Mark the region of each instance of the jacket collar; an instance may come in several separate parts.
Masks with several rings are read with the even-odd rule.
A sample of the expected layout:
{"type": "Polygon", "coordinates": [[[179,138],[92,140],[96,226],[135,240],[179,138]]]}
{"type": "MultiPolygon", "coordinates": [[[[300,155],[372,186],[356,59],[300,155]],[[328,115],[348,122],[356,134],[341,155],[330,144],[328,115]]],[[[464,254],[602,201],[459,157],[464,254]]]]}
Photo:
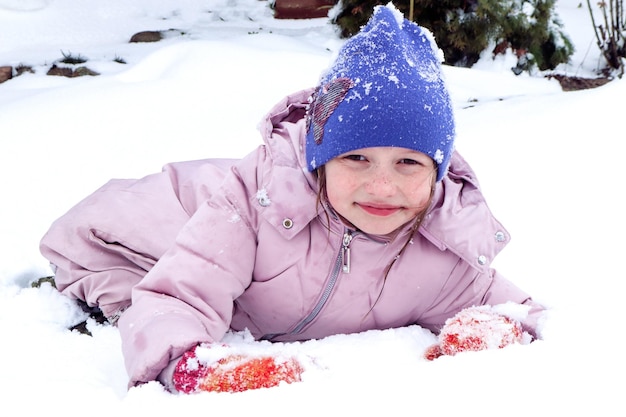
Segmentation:
{"type": "Polygon", "coordinates": [[[510,235],[503,226],[492,214],[485,200],[475,175],[471,168],[458,152],[454,152],[448,173],[437,185],[431,206],[420,228],[420,233],[433,244],[443,250],[448,249],[455,253],[469,264],[481,271],[488,269],[493,259],[506,245],[510,239],[510,235]]]}

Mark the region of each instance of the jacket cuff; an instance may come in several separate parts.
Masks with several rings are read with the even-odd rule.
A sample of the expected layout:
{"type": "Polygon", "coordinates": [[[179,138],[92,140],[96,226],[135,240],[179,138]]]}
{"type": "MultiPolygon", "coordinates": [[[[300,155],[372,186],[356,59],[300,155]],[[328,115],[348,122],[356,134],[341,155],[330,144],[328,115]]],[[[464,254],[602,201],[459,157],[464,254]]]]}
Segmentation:
{"type": "Polygon", "coordinates": [[[165,388],[168,391],[172,393],[179,393],[174,386],[173,381],[173,375],[175,368],[181,357],[177,357],[168,364],[161,372],[157,377],[157,381],[161,383],[165,388]]]}

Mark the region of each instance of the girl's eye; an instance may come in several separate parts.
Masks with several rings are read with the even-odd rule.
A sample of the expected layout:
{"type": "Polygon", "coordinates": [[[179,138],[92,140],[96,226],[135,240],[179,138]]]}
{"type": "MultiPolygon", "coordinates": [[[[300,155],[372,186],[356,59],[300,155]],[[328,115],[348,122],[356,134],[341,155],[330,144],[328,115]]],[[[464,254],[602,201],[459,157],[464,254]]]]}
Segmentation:
{"type": "Polygon", "coordinates": [[[344,158],[353,161],[366,161],[366,158],[362,155],[354,154],[351,154],[344,156],[344,158]]]}
{"type": "Polygon", "coordinates": [[[411,159],[403,159],[399,161],[400,164],[413,165],[422,165],[422,163],[418,161],[411,159]]]}

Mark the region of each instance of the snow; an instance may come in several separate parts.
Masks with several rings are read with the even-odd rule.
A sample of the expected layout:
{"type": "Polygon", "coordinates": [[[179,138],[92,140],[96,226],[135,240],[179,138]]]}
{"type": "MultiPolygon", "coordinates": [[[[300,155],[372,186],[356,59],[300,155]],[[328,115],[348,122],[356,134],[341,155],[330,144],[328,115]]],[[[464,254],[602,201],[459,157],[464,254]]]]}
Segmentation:
{"type": "MultiPolygon", "coordinates": [[[[311,359],[300,383],[234,394],[170,395],[156,382],[128,390],[118,331],[113,327],[89,322],[93,337],[65,330],[84,317],[75,304],[45,285],[39,289],[30,288],[30,280],[52,273],[36,246],[51,223],[79,200],[112,177],[140,177],[159,170],[166,162],[213,157],[241,157],[260,142],[256,124],[271,106],[287,94],[314,85],[341,42],[328,20],[275,21],[264,0],[136,0],[132,1],[0,0],[0,65],[29,65],[35,69],[0,85],[0,172],[3,194],[0,222],[0,332],[1,338],[0,409],[26,416],[44,412],[62,416],[104,415],[352,415],[479,415],[484,416],[623,415],[624,333],[622,239],[626,232],[622,202],[623,102],[626,86],[620,79],[596,89],[564,93],[556,82],[534,74],[513,75],[511,55],[492,60],[485,57],[472,69],[444,67],[457,114],[458,148],[474,167],[493,212],[506,225],[514,239],[493,265],[549,309],[542,330],[543,339],[534,343],[425,361],[420,355],[436,338],[419,326],[329,337],[323,340],[273,346],[311,359]],[[45,76],[46,70],[66,54],[88,57],[87,66],[101,76],[72,78],[45,76]],[[130,45],[130,36],[142,30],[171,30],[164,41],[130,45]]],[[[602,63],[586,8],[577,1],[560,0],[557,11],[577,49],[570,63],[557,69],[570,75],[592,76],[602,63]]],[[[252,344],[244,333],[229,336],[235,345],[252,344]]]]}

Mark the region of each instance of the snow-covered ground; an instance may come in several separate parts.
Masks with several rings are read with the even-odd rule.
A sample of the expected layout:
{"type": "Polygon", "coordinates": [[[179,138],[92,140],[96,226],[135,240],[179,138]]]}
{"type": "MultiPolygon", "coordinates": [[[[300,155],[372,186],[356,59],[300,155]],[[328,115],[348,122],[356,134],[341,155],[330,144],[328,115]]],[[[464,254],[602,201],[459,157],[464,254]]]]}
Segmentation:
{"type": "MultiPolygon", "coordinates": [[[[436,337],[418,326],[335,337],[278,347],[314,358],[301,383],[236,394],[169,395],[156,382],[128,390],[117,329],[90,322],[91,337],[65,329],[83,318],[79,308],[48,286],[30,289],[30,280],[51,273],[36,246],[50,224],[73,204],[112,177],[139,177],[159,170],[166,162],[222,156],[242,156],[260,142],[255,126],[267,110],[286,94],[313,85],[341,42],[328,20],[275,21],[265,0],[106,0],[0,0],[0,65],[27,65],[35,70],[0,84],[0,175],[3,195],[0,216],[0,409],[3,414],[32,415],[43,412],[58,415],[284,415],[478,415],[485,416],[624,415],[624,277],[621,240],[626,234],[622,200],[623,104],[626,86],[621,79],[591,91],[563,92],[556,81],[536,75],[512,75],[512,58],[484,59],[472,69],[445,67],[458,118],[458,149],[474,166],[494,214],[509,228],[514,240],[494,263],[499,270],[550,308],[543,330],[543,339],[530,345],[440,358],[432,363],[421,359],[422,352],[436,337]],[[65,55],[88,57],[86,65],[101,76],[73,78],[46,76],[47,69],[65,55]],[[156,43],[128,44],[131,35],[142,30],[171,30],[165,40],[156,43]]],[[[586,6],[574,0],[558,1],[557,11],[577,49],[571,63],[557,69],[566,75],[592,76],[601,64],[586,6]]],[[[232,343],[251,343],[242,335],[232,335],[232,343]]]]}

